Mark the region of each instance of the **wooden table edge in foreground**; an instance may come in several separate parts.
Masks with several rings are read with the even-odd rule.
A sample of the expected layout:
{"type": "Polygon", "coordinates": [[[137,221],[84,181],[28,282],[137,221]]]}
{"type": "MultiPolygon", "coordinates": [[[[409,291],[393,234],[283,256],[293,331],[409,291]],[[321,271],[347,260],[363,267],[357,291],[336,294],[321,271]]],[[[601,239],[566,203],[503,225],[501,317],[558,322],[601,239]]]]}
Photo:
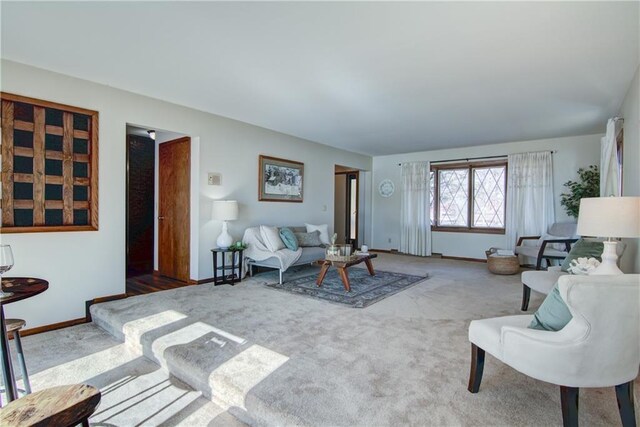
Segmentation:
{"type": "Polygon", "coordinates": [[[93,414],[101,399],[101,392],[95,387],[85,384],[70,385],[53,387],[30,394],[13,401],[3,408],[0,408],[0,425],[8,427],[20,427],[48,425],[55,426],[74,426],[80,423],[84,426],[89,426],[88,418],[93,414]]]}

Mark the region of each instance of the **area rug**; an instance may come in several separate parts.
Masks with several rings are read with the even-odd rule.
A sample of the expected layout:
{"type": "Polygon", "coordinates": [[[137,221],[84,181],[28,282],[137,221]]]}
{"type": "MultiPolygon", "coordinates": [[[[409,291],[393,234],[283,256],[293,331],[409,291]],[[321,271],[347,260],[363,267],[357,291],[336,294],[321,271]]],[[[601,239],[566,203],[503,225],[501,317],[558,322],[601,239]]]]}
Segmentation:
{"type": "Polygon", "coordinates": [[[275,283],[265,285],[271,288],[349,306],[353,308],[364,308],[429,278],[418,276],[382,271],[376,271],[376,276],[370,276],[366,269],[356,268],[350,268],[348,272],[350,281],[351,292],[346,292],[342,281],[336,269],[330,268],[320,288],[316,285],[317,273],[287,280],[283,284],[275,283]]]}

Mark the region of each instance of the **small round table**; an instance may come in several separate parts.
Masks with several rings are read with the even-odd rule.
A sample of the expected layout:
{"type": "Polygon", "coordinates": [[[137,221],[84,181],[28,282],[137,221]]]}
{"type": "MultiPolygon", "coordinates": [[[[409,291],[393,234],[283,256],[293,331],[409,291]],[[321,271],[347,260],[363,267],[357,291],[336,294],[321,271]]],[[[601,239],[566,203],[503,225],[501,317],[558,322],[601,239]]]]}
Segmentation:
{"type": "Polygon", "coordinates": [[[48,282],[44,279],[21,277],[15,277],[13,278],[3,278],[1,284],[4,291],[13,293],[9,296],[0,298],[0,328],[1,332],[0,341],[0,348],[2,359],[2,373],[7,395],[7,399],[9,402],[17,399],[15,380],[11,359],[5,320],[4,305],[29,298],[39,294],[48,289],[48,282]]]}

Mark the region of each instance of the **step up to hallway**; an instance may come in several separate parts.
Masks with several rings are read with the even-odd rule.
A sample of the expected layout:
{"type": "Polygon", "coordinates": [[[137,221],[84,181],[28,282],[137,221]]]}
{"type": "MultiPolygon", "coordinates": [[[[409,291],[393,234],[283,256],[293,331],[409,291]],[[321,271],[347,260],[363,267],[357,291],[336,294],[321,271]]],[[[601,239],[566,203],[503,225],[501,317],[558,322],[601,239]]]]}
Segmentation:
{"type": "MultiPolygon", "coordinates": [[[[131,349],[160,365],[169,373],[192,387],[242,421],[254,425],[305,424],[292,413],[283,412],[283,408],[276,408],[257,393],[252,392],[255,387],[287,361],[287,357],[213,326],[203,319],[199,319],[176,310],[164,310],[131,319],[132,311],[127,310],[126,306],[138,307],[141,299],[149,296],[140,296],[118,301],[93,305],[90,311],[95,324],[126,344],[131,349]]],[[[267,392],[270,401],[272,396],[267,392]]]]}

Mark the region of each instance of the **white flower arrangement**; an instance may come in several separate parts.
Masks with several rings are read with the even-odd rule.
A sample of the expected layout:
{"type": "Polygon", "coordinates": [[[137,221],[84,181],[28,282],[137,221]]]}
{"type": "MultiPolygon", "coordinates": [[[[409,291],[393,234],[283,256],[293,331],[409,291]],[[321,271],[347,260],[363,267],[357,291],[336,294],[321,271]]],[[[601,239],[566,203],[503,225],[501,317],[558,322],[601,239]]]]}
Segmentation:
{"type": "Polygon", "coordinates": [[[570,265],[567,270],[570,274],[579,275],[588,275],[593,270],[599,266],[600,262],[595,258],[591,258],[581,257],[571,261],[570,265]]]}

